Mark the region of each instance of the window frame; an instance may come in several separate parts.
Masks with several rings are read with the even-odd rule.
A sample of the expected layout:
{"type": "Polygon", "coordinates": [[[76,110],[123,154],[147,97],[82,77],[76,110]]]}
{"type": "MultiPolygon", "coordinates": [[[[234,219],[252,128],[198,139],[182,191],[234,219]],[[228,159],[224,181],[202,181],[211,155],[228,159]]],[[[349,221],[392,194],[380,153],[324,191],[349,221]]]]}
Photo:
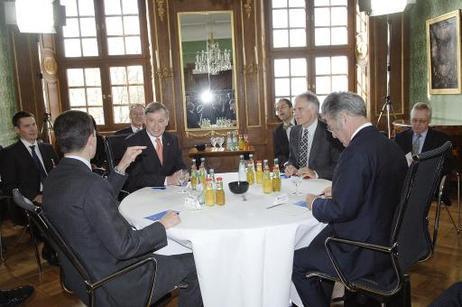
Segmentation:
{"type": "Polygon", "coordinates": [[[149,43],[148,26],[146,18],[146,3],[142,0],[137,0],[139,13],[141,50],[141,54],[115,55],[108,55],[107,39],[105,25],[104,4],[104,0],[93,0],[95,12],[96,32],[98,50],[99,56],[65,57],[64,40],[62,27],[60,27],[56,35],[56,53],[59,65],[58,71],[60,83],[59,87],[61,95],[61,101],[63,110],[70,110],[67,74],[67,69],[72,68],[99,68],[100,72],[102,97],[103,101],[104,125],[98,125],[98,129],[102,131],[114,131],[126,127],[129,123],[115,123],[110,80],[110,67],[117,66],[127,66],[138,65],[142,66],[143,71],[145,104],[153,100],[153,92],[151,58],[149,52],[149,43]]]}

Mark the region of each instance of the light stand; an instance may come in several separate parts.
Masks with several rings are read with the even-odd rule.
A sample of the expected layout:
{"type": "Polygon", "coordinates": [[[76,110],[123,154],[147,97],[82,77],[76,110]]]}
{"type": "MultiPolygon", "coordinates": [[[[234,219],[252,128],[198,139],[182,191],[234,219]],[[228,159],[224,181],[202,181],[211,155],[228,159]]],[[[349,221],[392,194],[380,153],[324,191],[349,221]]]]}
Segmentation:
{"type": "Polygon", "coordinates": [[[387,84],[385,100],[384,104],[382,106],[381,111],[377,120],[377,126],[378,126],[384,113],[386,117],[387,121],[387,132],[388,138],[391,138],[391,120],[390,116],[391,114],[396,121],[396,116],[394,112],[392,103],[391,98],[391,81],[390,83],[391,75],[391,29],[392,25],[391,24],[391,20],[390,16],[387,16],[387,79],[386,77],[387,84]]]}

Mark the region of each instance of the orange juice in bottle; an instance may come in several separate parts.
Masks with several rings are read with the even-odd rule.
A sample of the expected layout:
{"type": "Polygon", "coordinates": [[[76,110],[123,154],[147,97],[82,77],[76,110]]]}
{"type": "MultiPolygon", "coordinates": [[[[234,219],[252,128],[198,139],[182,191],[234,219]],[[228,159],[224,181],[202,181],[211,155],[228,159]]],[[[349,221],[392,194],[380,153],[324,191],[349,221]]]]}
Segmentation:
{"type": "Polygon", "coordinates": [[[207,178],[206,182],[205,199],[205,205],[208,206],[214,206],[216,200],[215,199],[215,190],[213,189],[213,185],[212,180],[213,179],[207,178]]]}
{"type": "Polygon", "coordinates": [[[281,190],[281,180],[280,176],[279,163],[278,158],[275,158],[274,160],[273,173],[272,184],[272,188],[274,192],[280,192],[281,190]]]}
{"type": "Polygon", "coordinates": [[[221,177],[217,177],[216,180],[216,187],[215,196],[216,200],[215,201],[217,205],[221,206],[225,205],[225,195],[223,187],[223,182],[221,177]]]}
{"type": "Polygon", "coordinates": [[[256,183],[258,184],[262,184],[263,174],[262,163],[261,161],[257,161],[256,174],[256,183]]]}
{"type": "Polygon", "coordinates": [[[267,160],[264,160],[264,164],[263,179],[262,178],[263,184],[263,192],[266,194],[268,194],[272,192],[272,182],[271,175],[267,160]]]}

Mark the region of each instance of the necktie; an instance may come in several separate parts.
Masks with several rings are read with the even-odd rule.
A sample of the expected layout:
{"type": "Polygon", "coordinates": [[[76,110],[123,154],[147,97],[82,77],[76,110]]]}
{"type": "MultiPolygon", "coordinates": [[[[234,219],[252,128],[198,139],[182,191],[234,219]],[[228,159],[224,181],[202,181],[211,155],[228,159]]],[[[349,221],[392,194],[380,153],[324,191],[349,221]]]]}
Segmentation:
{"type": "Polygon", "coordinates": [[[422,135],[421,134],[417,134],[415,139],[412,145],[412,154],[418,154],[419,152],[421,139],[422,135]]]}
{"type": "Polygon", "coordinates": [[[43,183],[47,176],[47,174],[38,156],[35,151],[35,145],[31,145],[30,148],[32,153],[32,157],[34,161],[34,163],[38,171],[39,171],[40,177],[41,182],[43,183]]]}
{"type": "Polygon", "coordinates": [[[301,140],[300,147],[299,164],[299,168],[308,166],[308,129],[303,129],[303,134],[301,140]]]}
{"type": "Polygon", "coordinates": [[[161,141],[159,137],[157,137],[156,140],[156,149],[155,147],[156,152],[161,164],[163,164],[163,147],[161,141]]]}
{"type": "Polygon", "coordinates": [[[288,124],[284,123],[283,126],[284,129],[286,130],[291,127],[293,126],[293,124],[289,122],[288,124]]]}

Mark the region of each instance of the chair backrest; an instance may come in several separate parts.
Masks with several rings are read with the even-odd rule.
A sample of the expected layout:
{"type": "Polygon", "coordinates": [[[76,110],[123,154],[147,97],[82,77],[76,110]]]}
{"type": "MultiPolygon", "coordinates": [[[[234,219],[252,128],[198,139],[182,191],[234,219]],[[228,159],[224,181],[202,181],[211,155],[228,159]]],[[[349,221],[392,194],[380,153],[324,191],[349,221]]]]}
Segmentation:
{"type": "Polygon", "coordinates": [[[69,247],[57,230],[49,221],[45,216],[41,208],[35,205],[28,199],[22,195],[18,188],[12,190],[14,202],[20,207],[26,210],[32,221],[39,229],[41,234],[45,237],[46,240],[58,254],[64,255],[73,266],[82,279],[84,283],[93,281],[92,280],[89,273],[83,265],[82,262],[70,246],[69,247]]]}
{"type": "Polygon", "coordinates": [[[107,136],[104,141],[104,144],[109,171],[112,171],[121,159],[123,156],[125,148],[125,140],[128,134],[122,134],[116,135],[107,136]]]}
{"type": "Polygon", "coordinates": [[[403,187],[401,200],[395,216],[395,223],[392,235],[392,243],[397,243],[398,257],[400,269],[406,273],[411,266],[431,253],[432,244],[429,233],[427,215],[436,190],[441,178],[443,165],[446,155],[449,154],[452,144],[448,141],[439,148],[414,156],[413,161],[408,171],[403,187]]]}

